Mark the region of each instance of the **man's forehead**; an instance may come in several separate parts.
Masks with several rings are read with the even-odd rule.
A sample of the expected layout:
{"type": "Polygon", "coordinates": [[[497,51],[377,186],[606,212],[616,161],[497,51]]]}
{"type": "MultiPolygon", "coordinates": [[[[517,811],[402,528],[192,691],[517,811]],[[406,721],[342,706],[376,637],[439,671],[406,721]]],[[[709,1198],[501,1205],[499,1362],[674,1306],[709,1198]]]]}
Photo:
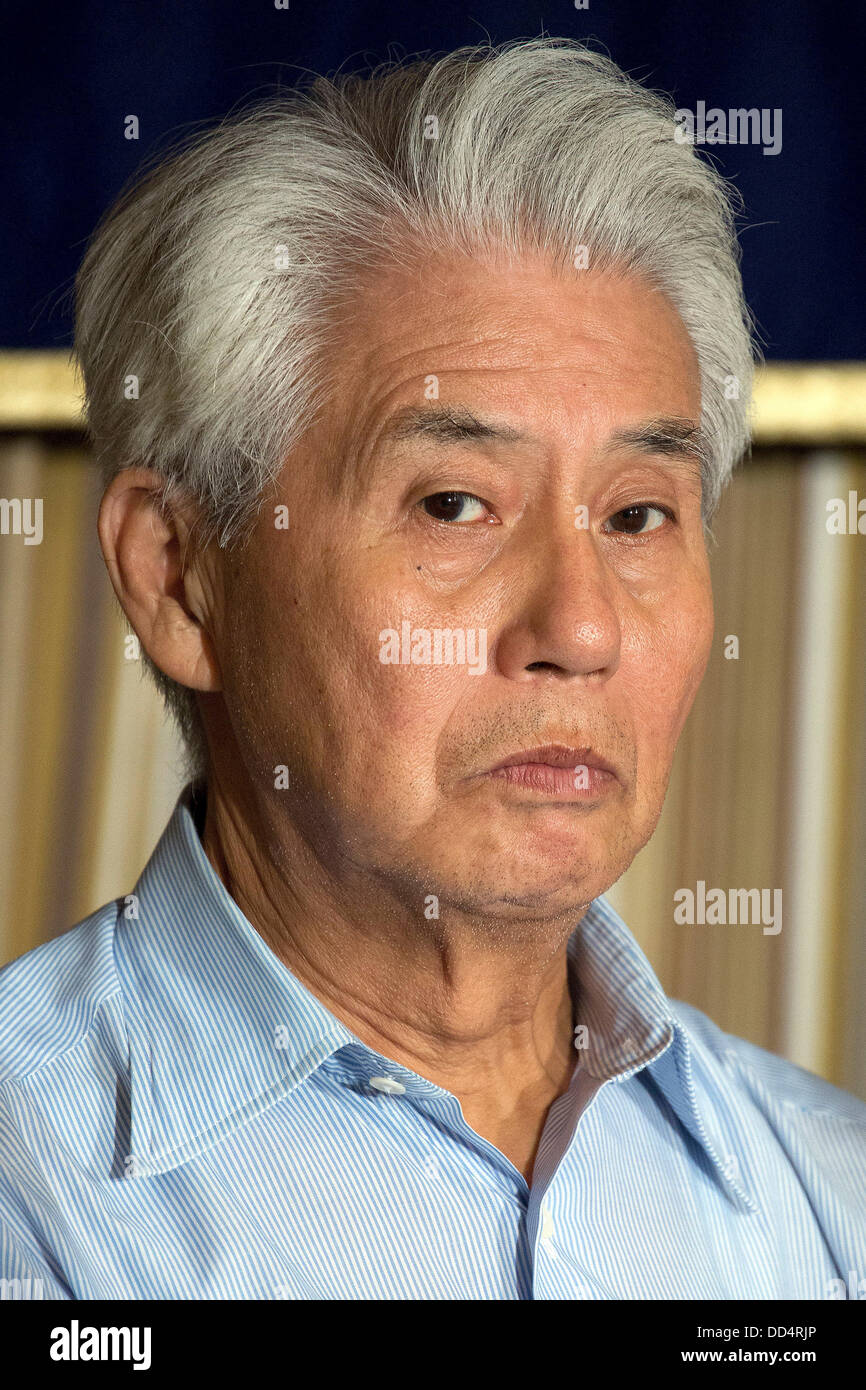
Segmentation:
{"type": "Polygon", "coordinates": [[[639,273],[602,269],[572,272],[537,254],[502,262],[464,256],[455,259],[444,256],[412,266],[386,264],[367,274],[346,306],[340,333],[352,364],[360,364],[365,381],[380,381],[422,367],[425,359],[440,362],[443,371],[500,370],[566,372],[596,359],[606,369],[619,358],[638,356],[648,363],[662,353],[695,358],[694,349],[678,311],[662,291],[639,273]]]}
{"type": "MultiPolygon", "coordinates": [[[[467,317],[459,295],[440,321],[427,304],[416,317],[413,304],[400,302],[401,313],[386,313],[387,297],[380,299],[371,319],[349,317],[343,348],[355,346],[342,381],[340,408],[349,427],[346,439],[355,461],[371,466],[415,446],[486,445],[505,450],[510,445],[555,444],[564,437],[594,433],[593,450],[630,447],[643,452],[709,460],[712,451],[700,428],[700,381],[693,348],[677,311],[648,285],[613,278],[591,306],[578,287],[568,331],[551,332],[547,302],[533,322],[501,315],[477,304],[478,318],[467,317]],[[639,307],[617,314],[617,292],[628,294],[637,287],[639,307]],[[618,429],[600,427],[601,417],[629,422],[618,429]]],[[[552,311],[558,325],[563,325],[561,296],[552,311]]],[[[484,275],[484,267],[473,265],[470,273],[484,275]]]]}

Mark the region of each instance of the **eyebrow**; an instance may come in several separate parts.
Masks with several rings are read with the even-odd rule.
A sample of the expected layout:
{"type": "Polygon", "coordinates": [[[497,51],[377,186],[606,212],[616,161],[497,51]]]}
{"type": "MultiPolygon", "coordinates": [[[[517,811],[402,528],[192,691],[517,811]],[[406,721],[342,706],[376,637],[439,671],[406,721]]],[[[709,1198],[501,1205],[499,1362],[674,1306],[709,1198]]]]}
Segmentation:
{"type": "Polygon", "coordinates": [[[660,417],[635,427],[628,427],[617,430],[605,444],[601,452],[608,455],[623,447],[648,454],[661,455],[691,464],[697,461],[702,475],[711,471],[714,457],[714,452],[709,436],[700,424],[684,417],[660,417]]]}
{"type": "MultiPolygon", "coordinates": [[[[436,405],[427,407],[406,406],[397,411],[385,425],[381,438],[399,441],[422,438],[442,444],[470,441],[518,442],[528,437],[520,431],[504,424],[480,418],[465,407],[436,405]]],[[[712,446],[706,433],[700,424],[684,417],[656,417],[637,426],[620,428],[605,442],[600,452],[608,456],[622,448],[681,460],[688,465],[698,461],[701,472],[710,470],[713,458],[712,446]]]]}
{"type": "Polygon", "coordinates": [[[443,444],[473,440],[493,440],[505,442],[516,442],[525,437],[520,431],[507,426],[482,419],[464,407],[439,405],[424,408],[408,406],[400,409],[388,420],[381,437],[399,441],[416,438],[428,438],[443,444]]]}

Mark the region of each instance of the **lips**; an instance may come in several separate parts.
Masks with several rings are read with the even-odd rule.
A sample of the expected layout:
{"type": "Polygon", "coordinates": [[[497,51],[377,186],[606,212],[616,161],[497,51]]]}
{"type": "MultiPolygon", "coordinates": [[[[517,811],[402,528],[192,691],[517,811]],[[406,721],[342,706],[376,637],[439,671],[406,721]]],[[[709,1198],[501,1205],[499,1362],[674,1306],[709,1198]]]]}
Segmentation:
{"type": "Polygon", "coordinates": [[[606,773],[613,777],[617,777],[616,769],[613,764],[589,747],[578,748],[561,744],[550,744],[519,751],[498,762],[490,771],[495,772],[503,768],[536,765],[572,769],[582,767],[593,768],[606,773]]]}

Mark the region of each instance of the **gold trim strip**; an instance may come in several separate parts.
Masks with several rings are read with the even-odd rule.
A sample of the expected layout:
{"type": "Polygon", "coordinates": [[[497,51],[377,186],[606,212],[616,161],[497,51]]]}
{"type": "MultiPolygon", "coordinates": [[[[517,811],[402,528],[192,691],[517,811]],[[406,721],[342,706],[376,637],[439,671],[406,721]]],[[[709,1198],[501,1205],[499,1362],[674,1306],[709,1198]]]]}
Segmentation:
{"type": "MultiPolygon", "coordinates": [[[[866,442],[866,363],[855,362],[822,364],[771,363],[757,371],[752,419],[754,443],[813,444],[835,442],[866,442]]],[[[78,429],[83,426],[81,381],[69,354],[64,350],[0,351],[0,430],[78,429]]]]}
{"type": "Polygon", "coordinates": [[[82,393],[78,375],[68,350],[10,350],[0,352],[0,430],[39,430],[53,428],[83,428],[82,393]]]}
{"type": "Polygon", "coordinates": [[[866,364],[855,362],[822,364],[772,363],[759,370],[756,377],[752,423],[754,443],[819,444],[837,442],[866,442],[866,364]]]}

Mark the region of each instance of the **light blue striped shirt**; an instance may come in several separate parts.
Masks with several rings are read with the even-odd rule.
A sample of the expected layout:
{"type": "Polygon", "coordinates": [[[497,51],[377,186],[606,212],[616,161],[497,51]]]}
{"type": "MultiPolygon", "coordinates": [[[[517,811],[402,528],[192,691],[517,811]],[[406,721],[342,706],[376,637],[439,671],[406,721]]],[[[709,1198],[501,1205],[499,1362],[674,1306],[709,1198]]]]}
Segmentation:
{"type": "Polygon", "coordinates": [[[187,789],[133,893],[0,971],[0,1277],[45,1298],[266,1299],[701,1299],[866,1297],[866,1105],[812,1075],[720,1030],[695,1008],[668,1000],[627,927],[602,897],[594,902],[569,940],[568,959],[576,1022],[587,1029],[570,1087],[549,1109],[530,1187],[511,1161],[468,1126],[456,1096],[363,1044],[279,961],[228,894],[202,849],[187,789]]]}

